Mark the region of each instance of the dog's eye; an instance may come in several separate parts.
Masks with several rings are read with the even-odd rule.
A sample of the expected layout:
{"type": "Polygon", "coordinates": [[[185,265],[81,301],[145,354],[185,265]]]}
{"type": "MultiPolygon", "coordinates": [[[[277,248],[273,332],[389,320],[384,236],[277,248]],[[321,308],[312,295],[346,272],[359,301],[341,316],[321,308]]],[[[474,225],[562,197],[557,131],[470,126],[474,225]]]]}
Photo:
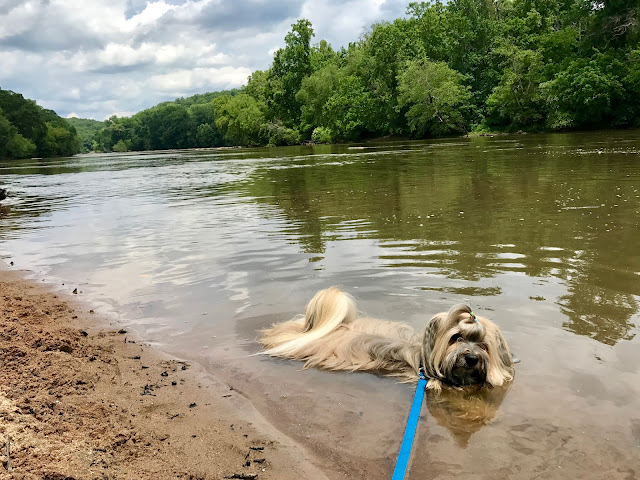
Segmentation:
{"type": "Polygon", "coordinates": [[[462,335],[458,333],[457,333],[453,335],[450,340],[451,343],[455,343],[455,342],[463,340],[462,339],[462,335]]]}
{"type": "Polygon", "coordinates": [[[484,343],[478,343],[477,346],[483,350],[487,352],[488,352],[488,345],[484,343]]]}

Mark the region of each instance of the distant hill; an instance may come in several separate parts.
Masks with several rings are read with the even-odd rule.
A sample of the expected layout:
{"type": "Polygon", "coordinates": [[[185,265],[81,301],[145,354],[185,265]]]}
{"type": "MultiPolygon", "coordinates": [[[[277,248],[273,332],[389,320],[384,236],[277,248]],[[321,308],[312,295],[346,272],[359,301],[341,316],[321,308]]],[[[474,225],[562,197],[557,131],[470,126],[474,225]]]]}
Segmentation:
{"type": "Polygon", "coordinates": [[[85,153],[93,150],[93,141],[95,134],[108,124],[104,121],[99,121],[91,119],[75,118],[67,118],[66,120],[70,125],[74,127],[78,135],[81,147],[81,151],[85,153]]]}
{"type": "Polygon", "coordinates": [[[203,93],[204,94],[196,94],[186,98],[182,97],[178,98],[173,102],[164,102],[167,103],[174,103],[183,105],[188,107],[195,104],[204,104],[212,102],[216,98],[227,95],[232,96],[239,94],[242,91],[239,89],[230,89],[232,90],[227,90],[203,93]]]}

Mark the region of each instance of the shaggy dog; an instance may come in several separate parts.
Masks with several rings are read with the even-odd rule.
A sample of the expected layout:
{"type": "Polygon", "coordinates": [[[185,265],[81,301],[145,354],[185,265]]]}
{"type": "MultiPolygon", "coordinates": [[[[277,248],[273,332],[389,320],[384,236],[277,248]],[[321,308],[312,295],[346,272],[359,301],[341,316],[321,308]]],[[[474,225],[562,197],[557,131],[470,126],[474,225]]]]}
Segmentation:
{"type": "Polygon", "coordinates": [[[317,293],[306,307],[305,314],[262,331],[260,341],[265,348],[264,354],[283,358],[305,361],[304,368],[316,367],[321,369],[339,371],[370,371],[379,374],[398,377],[404,382],[417,382],[421,367],[429,380],[427,388],[439,391],[445,386],[462,387],[476,385],[502,386],[514,378],[513,360],[506,342],[499,328],[487,318],[475,316],[468,305],[456,305],[447,312],[437,314],[430,319],[421,336],[408,324],[359,316],[352,296],[334,286],[317,293]]]}

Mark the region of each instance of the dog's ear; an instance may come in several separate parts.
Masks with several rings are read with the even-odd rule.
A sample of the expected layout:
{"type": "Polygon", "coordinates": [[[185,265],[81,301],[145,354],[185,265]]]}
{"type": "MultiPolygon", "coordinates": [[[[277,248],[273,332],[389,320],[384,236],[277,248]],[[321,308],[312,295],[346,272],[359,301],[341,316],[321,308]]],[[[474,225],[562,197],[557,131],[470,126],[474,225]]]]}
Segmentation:
{"type": "Polygon", "coordinates": [[[423,347],[427,356],[434,348],[438,338],[439,333],[443,330],[443,325],[445,321],[445,316],[442,314],[435,314],[429,321],[426,327],[424,332],[423,343],[423,347]]]}
{"type": "Polygon", "coordinates": [[[447,313],[441,313],[433,316],[429,321],[424,331],[421,348],[421,362],[427,376],[433,378],[441,376],[440,367],[440,361],[446,350],[446,346],[447,342],[443,342],[441,338],[444,330],[447,317],[447,313]]]}
{"type": "Polygon", "coordinates": [[[513,379],[513,360],[508,346],[500,330],[495,324],[487,322],[487,327],[488,331],[485,340],[488,348],[489,358],[489,366],[487,374],[487,381],[494,386],[499,386],[513,379]]]}
{"type": "Polygon", "coordinates": [[[515,362],[508,346],[505,339],[500,330],[496,328],[497,346],[497,351],[500,358],[503,364],[507,367],[512,367],[515,362]]]}

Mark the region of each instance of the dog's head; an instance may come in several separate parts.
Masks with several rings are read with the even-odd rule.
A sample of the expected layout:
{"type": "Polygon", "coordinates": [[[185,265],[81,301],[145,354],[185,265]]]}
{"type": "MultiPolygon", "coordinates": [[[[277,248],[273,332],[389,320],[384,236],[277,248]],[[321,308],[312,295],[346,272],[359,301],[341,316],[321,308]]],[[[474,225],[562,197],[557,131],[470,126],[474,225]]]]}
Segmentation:
{"type": "Polygon", "coordinates": [[[455,306],[448,312],[435,315],[429,322],[424,332],[422,350],[422,360],[427,376],[454,386],[464,386],[488,383],[493,386],[501,385],[513,379],[513,363],[510,351],[499,328],[487,318],[475,316],[468,305],[461,304],[455,306]]]}

